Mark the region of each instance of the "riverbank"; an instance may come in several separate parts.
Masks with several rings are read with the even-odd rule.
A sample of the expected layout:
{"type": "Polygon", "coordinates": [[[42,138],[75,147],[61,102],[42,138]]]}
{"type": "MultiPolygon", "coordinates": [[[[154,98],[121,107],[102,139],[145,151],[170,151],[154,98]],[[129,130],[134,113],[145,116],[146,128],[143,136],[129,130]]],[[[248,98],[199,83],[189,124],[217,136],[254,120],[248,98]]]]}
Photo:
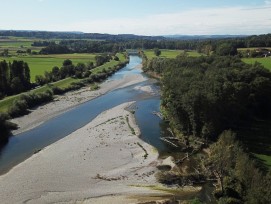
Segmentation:
{"type": "Polygon", "coordinates": [[[145,195],[162,196],[164,193],[141,187],[145,185],[157,185],[155,176],[158,154],[153,147],[139,139],[140,131],[136,124],[132,113],[125,110],[133,103],[124,103],[99,115],[91,122],[85,126],[64,138],[42,150],[14,168],[6,174],[0,177],[0,186],[1,190],[0,195],[1,203],[49,203],[59,202],[72,203],[79,201],[90,203],[111,203],[110,200],[113,199],[115,203],[125,203],[134,202],[136,196],[141,197],[145,195]]]}
{"type": "MultiPolygon", "coordinates": [[[[85,87],[79,90],[66,93],[67,94],[57,96],[53,101],[44,105],[38,107],[29,111],[32,111],[27,115],[13,119],[10,121],[18,125],[18,129],[13,131],[12,134],[15,135],[26,131],[34,128],[38,126],[44,122],[73,108],[78,105],[107,93],[108,92],[116,89],[125,87],[142,82],[148,80],[140,74],[134,74],[132,75],[128,75],[120,79],[110,81],[106,81],[100,84],[100,88],[97,90],[91,91],[91,87],[85,87]]],[[[137,69],[141,69],[141,65],[136,68],[137,69]]]]}

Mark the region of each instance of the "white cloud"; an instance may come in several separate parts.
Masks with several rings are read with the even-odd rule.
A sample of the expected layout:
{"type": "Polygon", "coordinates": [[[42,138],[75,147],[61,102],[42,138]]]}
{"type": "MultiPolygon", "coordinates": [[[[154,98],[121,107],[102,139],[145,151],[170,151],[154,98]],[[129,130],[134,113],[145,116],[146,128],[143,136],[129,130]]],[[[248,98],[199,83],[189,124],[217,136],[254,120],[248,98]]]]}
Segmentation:
{"type": "Polygon", "coordinates": [[[131,33],[149,35],[176,34],[257,34],[271,32],[271,7],[264,6],[256,8],[248,7],[227,7],[223,8],[201,9],[185,11],[177,13],[173,13],[156,15],[150,15],[146,17],[134,18],[106,19],[108,20],[93,20],[81,22],[77,22],[73,24],[67,25],[62,30],[81,30],[87,32],[114,33],[131,33]]]}
{"type": "Polygon", "coordinates": [[[267,5],[271,5],[271,0],[266,0],[263,2],[267,5]]]}

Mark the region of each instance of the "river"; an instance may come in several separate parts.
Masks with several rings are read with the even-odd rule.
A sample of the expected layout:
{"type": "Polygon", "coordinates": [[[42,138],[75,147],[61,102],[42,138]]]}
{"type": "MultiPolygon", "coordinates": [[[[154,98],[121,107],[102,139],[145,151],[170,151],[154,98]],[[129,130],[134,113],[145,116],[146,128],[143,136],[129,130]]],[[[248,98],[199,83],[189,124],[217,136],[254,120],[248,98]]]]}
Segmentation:
{"type": "MultiPolygon", "coordinates": [[[[45,122],[38,127],[11,137],[8,142],[0,151],[0,174],[6,173],[13,167],[22,162],[41,149],[55,142],[87,124],[91,121],[98,115],[104,111],[128,101],[137,101],[134,105],[136,121],[141,131],[142,139],[156,148],[162,156],[170,155],[177,150],[163,142],[160,138],[168,135],[167,128],[163,121],[160,118],[153,114],[153,112],[159,112],[160,106],[160,89],[155,80],[149,79],[145,81],[128,87],[122,88],[109,92],[106,94],[77,106],[74,108],[45,122]],[[151,86],[154,91],[151,95],[137,89],[133,89],[137,86],[147,86],[151,86]]],[[[108,80],[117,80],[128,75],[141,74],[146,77],[142,71],[134,68],[143,62],[139,56],[130,56],[130,62],[122,69],[109,78],[108,80]]]]}
{"type": "MultiPolygon", "coordinates": [[[[147,80],[147,81],[124,88],[118,89],[82,104],[56,117],[49,120],[35,128],[17,135],[10,137],[8,142],[0,151],[0,173],[4,173],[11,169],[14,166],[20,163],[32,155],[39,150],[55,142],[87,124],[102,112],[125,102],[132,101],[136,101],[137,110],[135,115],[140,128],[142,131],[142,138],[159,149],[166,150],[166,147],[160,139],[160,125],[161,119],[151,113],[154,111],[159,111],[160,100],[158,88],[152,80],[147,80]],[[141,85],[151,85],[155,91],[157,89],[156,94],[149,95],[133,88],[141,85]],[[145,123],[146,120],[152,123],[145,123]]],[[[144,74],[139,70],[134,68],[143,62],[139,56],[130,56],[130,62],[121,70],[107,80],[116,80],[128,75],[137,74],[144,74]]]]}

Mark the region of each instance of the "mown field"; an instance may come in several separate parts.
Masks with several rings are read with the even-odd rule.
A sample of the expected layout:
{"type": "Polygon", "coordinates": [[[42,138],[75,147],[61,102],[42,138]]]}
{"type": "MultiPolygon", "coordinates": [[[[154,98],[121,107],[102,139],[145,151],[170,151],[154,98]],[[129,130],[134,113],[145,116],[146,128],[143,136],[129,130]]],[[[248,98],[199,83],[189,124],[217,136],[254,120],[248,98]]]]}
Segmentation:
{"type": "Polygon", "coordinates": [[[38,41],[42,39],[22,38],[10,37],[6,39],[1,39],[0,37],[0,51],[1,53],[4,49],[8,49],[9,50],[9,54],[13,55],[17,55],[16,51],[17,52],[19,50],[25,51],[28,49],[32,49],[30,50],[38,52],[40,51],[42,47],[34,47],[31,45],[34,41],[38,41]]]}
{"type": "MultiPolygon", "coordinates": [[[[179,55],[185,52],[182,50],[161,50],[161,55],[158,57],[170,58],[174,58],[179,55]]],[[[153,50],[144,50],[144,52],[148,59],[150,59],[156,57],[153,50]]],[[[198,57],[202,55],[202,54],[199,53],[195,51],[190,51],[186,53],[189,54],[187,55],[194,57],[198,57]]]]}
{"type": "Polygon", "coordinates": [[[6,60],[7,62],[11,62],[14,60],[22,60],[28,63],[30,69],[31,75],[31,81],[34,82],[35,80],[35,76],[38,75],[44,75],[45,70],[46,71],[51,71],[54,66],[56,66],[61,67],[64,60],[66,59],[70,59],[73,63],[75,65],[80,62],[81,63],[95,62],[95,54],[59,54],[57,55],[36,55],[20,56],[4,57],[0,57],[0,60],[6,60]]]}
{"type": "MultiPolygon", "coordinates": [[[[53,83],[50,83],[50,85],[45,85],[41,87],[34,90],[29,91],[29,92],[34,93],[40,93],[50,89],[54,86],[54,87],[65,88],[69,86],[74,82],[78,82],[82,80],[81,79],[71,78],[67,78],[53,83]]],[[[9,107],[13,104],[13,102],[19,98],[21,94],[17,94],[19,95],[9,96],[2,100],[0,100],[0,112],[4,113],[8,111],[9,107]]],[[[113,66],[118,64],[120,62],[113,60],[111,60],[111,61],[103,65],[96,68],[92,69],[92,71],[94,74],[104,69],[106,70],[113,66]]],[[[121,62],[125,61],[125,58],[123,54],[119,53],[116,55],[119,57],[120,61],[121,62]]]]}
{"type": "Polygon", "coordinates": [[[258,62],[260,63],[266,68],[270,70],[271,70],[271,57],[266,57],[268,58],[242,58],[242,62],[243,61],[246,63],[251,64],[255,64],[253,63],[258,62]]]}

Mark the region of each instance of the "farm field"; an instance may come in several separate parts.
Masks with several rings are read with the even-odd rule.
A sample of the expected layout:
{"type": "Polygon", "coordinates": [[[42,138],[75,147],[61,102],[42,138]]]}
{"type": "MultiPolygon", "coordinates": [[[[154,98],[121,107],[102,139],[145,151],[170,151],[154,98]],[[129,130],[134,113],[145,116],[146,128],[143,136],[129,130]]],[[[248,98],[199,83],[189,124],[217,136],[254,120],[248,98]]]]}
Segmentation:
{"type": "Polygon", "coordinates": [[[42,55],[22,56],[14,56],[6,58],[7,57],[0,57],[0,60],[6,60],[7,62],[11,62],[14,60],[22,60],[28,63],[30,69],[31,75],[31,81],[34,82],[35,80],[35,76],[38,75],[44,75],[45,70],[46,71],[51,71],[54,66],[56,66],[61,67],[64,60],[66,59],[70,59],[73,63],[75,65],[80,62],[81,63],[95,62],[95,54],[57,54],[55,55],[42,55]]]}
{"type": "MultiPolygon", "coordinates": [[[[158,57],[167,58],[174,58],[185,51],[181,50],[162,50],[161,48],[161,55],[158,57]]],[[[148,59],[150,59],[156,57],[153,50],[144,50],[144,52],[148,59]]],[[[198,57],[202,55],[203,54],[198,53],[195,51],[190,51],[186,53],[189,54],[187,55],[194,57],[198,57]]]]}
{"type": "Polygon", "coordinates": [[[266,57],[268,58],[243,58],[242,61],[248,64],[255,64],[253,63],[257,62],[261,63],[264,67],[270,70],[271,70],[271,57],[266,57]]]}
{"type": "Polygon", "coordinates": [[[34,41],[38,41],[42,39],[22,38],[8,37],[10,38],[2,39],[0,37],[0,52],[3,52],[4,49],[8,49],[9,50],[9,54],[13,55],[17,55],[16,51],[17,52],[19,50],[25,51],[28,49],[32,49],[30,50],[38,52],[40,51],[42,47],[34,47],[31,45],[34,41]]]}

